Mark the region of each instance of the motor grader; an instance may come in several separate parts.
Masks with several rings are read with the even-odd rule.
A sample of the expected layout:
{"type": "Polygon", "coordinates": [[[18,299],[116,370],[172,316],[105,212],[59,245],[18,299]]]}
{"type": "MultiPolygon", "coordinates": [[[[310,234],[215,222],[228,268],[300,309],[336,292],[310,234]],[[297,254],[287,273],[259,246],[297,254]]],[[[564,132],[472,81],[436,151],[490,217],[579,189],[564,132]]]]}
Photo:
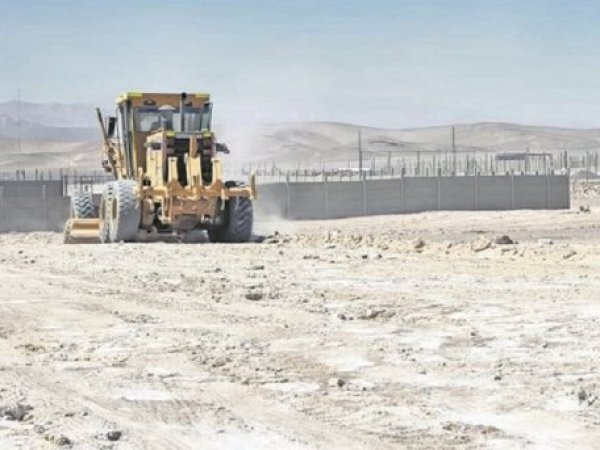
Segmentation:
{"type": "Polygon", "coordinates": [[[252,175],[248,185],[234,181],[223,181],[221,159],[217,157],[218,153],[229,153],[227,146],[217,141],[211,127],[212,117],[212,104],[208,94],[191,94],[127,93],[117,98],[116,115],[103,119],[100,109],[96,109],[103,139],[102,154],[102,167],[114,176],[114,180],[104,184],[99,205],[94,204],[91,192],[74,192],[71,197],[71,214],[65,226],[65,242],[98,241],[105,243],[135,241],[146,236],[174,235],[182,237],[204,230],[212,242],[249,242],[252,238],[253,214],[253,200],[256,196],[255,181],[252,175]]]}

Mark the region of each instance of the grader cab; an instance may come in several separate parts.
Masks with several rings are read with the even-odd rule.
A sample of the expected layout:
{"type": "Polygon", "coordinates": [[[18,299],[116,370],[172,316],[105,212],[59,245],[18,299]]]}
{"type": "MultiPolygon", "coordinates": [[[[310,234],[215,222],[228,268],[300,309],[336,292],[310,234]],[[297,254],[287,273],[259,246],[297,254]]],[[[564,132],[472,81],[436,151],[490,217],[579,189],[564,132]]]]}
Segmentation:
{"type": "Polygon", "coordinates": [[[170,94],[128,93],[117,98],[116,115],[103,120],[101,113],[97,111],[103,138],[103,168],[114,175],[115,180],[104,184],[99,206],[94,205],[92,194],[88,192],[75,192],[71,198],[71,216],[65,226],[65,242],[97,240],[104,243],[135,241],[144,234],[166,234],[184,236],[191,232],[205,230],[212,242],[249,242],[252,238],[253,214],[252,200],[257,196],[253,176],[248,185],[234,181],[223,181],[221,161],[217,153],[229,153],[227,146],[217,141],[212,129],[212,105],[208,94],[170,94]]]}

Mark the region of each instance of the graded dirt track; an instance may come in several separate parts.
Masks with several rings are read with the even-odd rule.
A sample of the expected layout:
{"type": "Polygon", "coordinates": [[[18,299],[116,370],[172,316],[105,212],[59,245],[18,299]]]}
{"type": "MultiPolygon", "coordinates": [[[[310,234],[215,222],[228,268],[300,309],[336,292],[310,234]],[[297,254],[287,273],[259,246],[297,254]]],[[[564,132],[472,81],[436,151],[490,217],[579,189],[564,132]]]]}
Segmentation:
{"type": "Polygon", "coordinates": [[[267,234],[279,233],[261,244],[239,245],[150,243],[105,245],[63,245],[58,234],[0,235],[0,416],[0,448],[113,448],[118,449],[257,448],[261,449],[366,448],[599,448],[600,424],[600,213],[587,214],[571,212],[437,213],[318,222],[263,223],[258,226],[267,234]],[[506,234],[518,243],[499,245],[488,240],[506,234]]]}

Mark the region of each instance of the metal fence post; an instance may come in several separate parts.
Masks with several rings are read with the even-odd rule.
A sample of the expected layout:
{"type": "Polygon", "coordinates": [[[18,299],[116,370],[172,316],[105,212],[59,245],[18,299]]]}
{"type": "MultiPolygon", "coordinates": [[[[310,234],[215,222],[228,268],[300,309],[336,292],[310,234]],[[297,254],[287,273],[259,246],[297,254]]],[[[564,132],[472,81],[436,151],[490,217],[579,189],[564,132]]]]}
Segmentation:
{"type": "Polygon", "coordinates": [[[566,168],[567,190],[566,188],[567,196],[567,209],[571,209],[571,171],[569,167],[566,168]]]}
{"type": "Polygon", "coordinates": [[[364,178],[362,181],[362,188],[363,208],[363,215],[367,216],[367,207],[366,188],[366,181],[364,178]]]}
{"type": "Polygon", "coordinates": [[[474,189],[474,194],[473,198],[474,202],[474,210],[478,210],[479,208],[479,185],[478,174],[477,170],[475,170],[473,179],[474,179],[473,187],[474,189]]]}
{"type": "Polygon", "coordinates": [[[42,218],[44,231],[48,231],[47,220],[47,188],[46,184],[42,184],[42,201],[43,205],[42,212],[43,216],[42,218]]]}
{"type": "Polygon", "coordinates": [[[550,207],[550,173],[548,172],[546,172],[545,177],[545,181],[546,181],[545,185],[546,189],[546,209],[549,209],[550,207]]]}
{"type": "Polygon", "coordinates": [[[323,185],[324,189],[325,209],[325,215],[328,220],[330,217],[329,197],[329,193],[328,184],[327,174],[323,174],[323,185]]]}
{"type": "Polygon", "coordinates": [[[401,170],[401,183],[400,181],[401,187],[401,212],[404,213],[406,212],[406,195],[405,174],[405,170],[403,167],[401,170]]]}
{"type": "Polygon", "coordinates": [[[3,193],[4,187],[2,186],[0,186],[0,232],[4,231],[4,223],[3,216],[4,212],[3,203],[3,193]]]}
{"type": "Polygon", "coordinates": [[[509,177],[510,175],[511,191],[510,189],[511,201],[511,209],[514,210],[516,206],[515,197],[515,187],[514,178],[514,174],[511,170],[509,177]]]}
{"type": "Polygon", "coordinates": [[[398,191],[399,208],[400,208],[399,212],[402,213],[403,211],[403,199],[402,201],[403,193],[403,184],[402,179],[394,180],[392,179],[393,182],[396,182],[396,184],[398,191]]]}
{"type": "Polygon", "coordinates": [[[290,206],[291,208],[290,201],[290,195],[291,197],[290,190],[290,175],[287,171],[285,180],[286,192],[285,214],[285,219],[290,219],[290,206]]]}
{"type": "MultiPolygon", "coordinates": [[[[438,211],[441,210],[442,203],[441,190],[441,178],[438,173],[438,176],[436,177],[437,189],[437,209],[438,211]]],[[[456,180],[454,179],[456,178],[451,178],[452,181],[456,180]]]]}

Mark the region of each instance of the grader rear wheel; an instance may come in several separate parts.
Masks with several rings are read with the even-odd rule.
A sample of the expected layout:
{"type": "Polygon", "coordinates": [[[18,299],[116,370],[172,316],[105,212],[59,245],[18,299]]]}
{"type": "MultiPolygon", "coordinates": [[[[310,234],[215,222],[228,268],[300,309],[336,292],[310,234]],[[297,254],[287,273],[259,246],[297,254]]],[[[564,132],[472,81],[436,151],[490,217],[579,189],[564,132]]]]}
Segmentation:
{"type": "Polygon", "coordinates": [[[92,193],[88,192],[79,191],[73,193],[71,197],[71,206],[70,208],[71,218],[80,219],[89,219],[95,217],[95,207],[93,202],[92,193]]]}
{"type": "Polygon", "coordinates": [[[225,222],[223,227],[215,229],[209,230],[209,235],[211,242],[241,243],[250,242],[252,238],[253,218],[253,203],[249,198],[239,197],[235,197],[227,201],[225,205],[225,222]]]}

